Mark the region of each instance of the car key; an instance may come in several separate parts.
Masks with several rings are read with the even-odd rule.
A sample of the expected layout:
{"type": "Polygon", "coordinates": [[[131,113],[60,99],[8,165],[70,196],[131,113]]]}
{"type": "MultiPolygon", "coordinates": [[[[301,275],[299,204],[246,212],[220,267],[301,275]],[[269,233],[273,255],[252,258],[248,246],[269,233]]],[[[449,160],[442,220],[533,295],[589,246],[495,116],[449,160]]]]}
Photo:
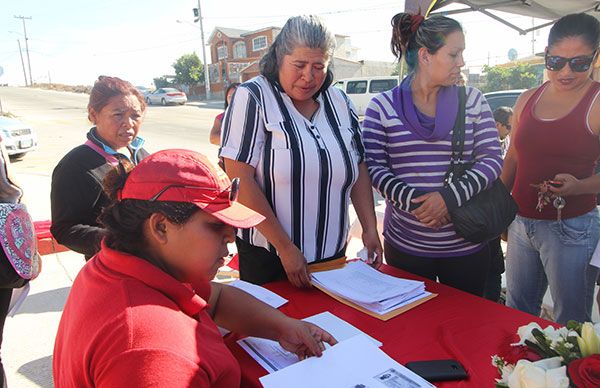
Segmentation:
{"type": "Polygon", "coordinates": [[[553,202],[553,206],[557,209],[557,221],[561,222],[561,212],[563,208],[564,208],[566,204],[566,200],[563,197],[559,196],[555,198],[553,202]]]}

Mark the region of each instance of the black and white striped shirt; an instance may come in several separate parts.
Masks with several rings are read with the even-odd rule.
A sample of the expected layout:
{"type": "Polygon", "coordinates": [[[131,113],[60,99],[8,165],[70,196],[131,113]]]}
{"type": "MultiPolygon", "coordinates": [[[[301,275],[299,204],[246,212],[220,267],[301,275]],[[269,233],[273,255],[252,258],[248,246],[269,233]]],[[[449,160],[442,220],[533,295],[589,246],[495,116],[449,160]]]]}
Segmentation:
{"type": "MultiPolygon", "coordinates": [[[[310,121],[299,113],[280,85],[271,83],[264,76],[258,76],[243,84],[237,89],[223,120],[220,156],[248,164],[255,168],[255,178],[282,226],[294,244],[302,251],[309,263],[331,257],[342,250],[346,244],[349,224],[348,211],[351,189],[358,176],[358,165],[363,161],[364,153],[357,116],[352,105],[342,91],[334,87],[329,88],[316,99],[320,106],[310,121]]],[[[238,236],[252,245],[263,247],[276,254],[275,249],[257,229],[239,230],[238,236]]]]}

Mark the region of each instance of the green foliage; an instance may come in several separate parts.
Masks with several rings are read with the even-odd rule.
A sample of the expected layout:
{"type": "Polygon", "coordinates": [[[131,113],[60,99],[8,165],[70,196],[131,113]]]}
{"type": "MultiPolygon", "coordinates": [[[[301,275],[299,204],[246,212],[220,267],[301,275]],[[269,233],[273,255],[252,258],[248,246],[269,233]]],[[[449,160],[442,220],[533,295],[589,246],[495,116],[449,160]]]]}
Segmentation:
{"type": "Polygon", "coordinates": [[[582,332],[582,323],[578,322],[574,320],[569,320],[566,326],[568,330],[577,332],[577,334],[581,336],[582,332]]]}
{"type": "Polygon", "coordinates": [[[542,77],[543,70],[540,66],[521,64],[513,67],[507,68],[496,66],[490,66],[484,65],[483,71],[486,75],[486,84],[481,88],[483,92],[488,92],[501,90],[518,89],[528,89],[540,84],[542,77]]]}
{"type": "Polygon", "coordinates": [[[170,87],[174,86],[172,82],[170,82],[168,78],[163,76],[161,77],[155,78],[154,77],[153,82],[156,88],[159,88],[170,87]]]}
{"type": "Polygon", "coordinates": [[[195,52],[191,54],[185,54],[178,58],[172,66],[175,70],[175,83],[192,86],[204,81],[204,70],[203,65],[195,52]]]}
{"type": "Polygon", "coordinates": [[[401,80],[407,73],[408,75],[408,66],[405,61],[403,57],[400,61],[396,62],[395,68],[394,69],[390,75],[395,76],[400,76],[401,80]],[[402,75],[401,73],[402,70],[402,75]]]}

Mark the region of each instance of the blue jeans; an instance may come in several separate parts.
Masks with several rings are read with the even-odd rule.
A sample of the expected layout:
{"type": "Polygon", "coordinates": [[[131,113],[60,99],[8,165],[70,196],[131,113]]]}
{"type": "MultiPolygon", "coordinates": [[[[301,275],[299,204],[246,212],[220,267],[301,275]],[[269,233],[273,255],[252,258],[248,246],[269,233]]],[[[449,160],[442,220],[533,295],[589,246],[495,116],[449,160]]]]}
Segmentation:
{"type": "Polygon", "coordinates": [[[598,273],[598,268],[588,265],[600,235],[600,218],[597,208],[583,215],[560,221],[538,220],[517,216],[508,231],[508,247],[506,257],[507,305],[539,317],[543,297],[549,285],[554,305],[554,316],[557,323],[564,324],[569,320],[591,321],[594,288],[598,273]]]}

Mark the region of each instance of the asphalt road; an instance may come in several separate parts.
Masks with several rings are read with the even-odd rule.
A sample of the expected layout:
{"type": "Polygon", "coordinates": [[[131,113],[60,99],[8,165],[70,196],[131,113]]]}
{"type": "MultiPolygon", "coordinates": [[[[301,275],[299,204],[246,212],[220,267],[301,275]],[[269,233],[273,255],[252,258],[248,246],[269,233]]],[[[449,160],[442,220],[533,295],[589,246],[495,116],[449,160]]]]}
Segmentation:
{"type": "MultiPolygon", "coordinates": [[[[70,149],[85,142],[85,135],[91,126],[87,118],[87,105],[89,96],[84,94],[25,88],[0,87],[0,99],[4,112],[8,111],[33,127],[38,137],[38,149],[29,153],[21,160],[14,163],[15,172],[50,176],[55,165],[70,149]]],[[[146,110],[144,122],[140,134],[146,141],[145,146],[150,153],[167,148],[187,148],[203,153],[212,158],[216,158],[218,148],[209,143],[209,133],[216,115],[222,111],[222,102],[217,101],[208,103],[192,103],[182,106],[149,106],[146,110]]]]}

